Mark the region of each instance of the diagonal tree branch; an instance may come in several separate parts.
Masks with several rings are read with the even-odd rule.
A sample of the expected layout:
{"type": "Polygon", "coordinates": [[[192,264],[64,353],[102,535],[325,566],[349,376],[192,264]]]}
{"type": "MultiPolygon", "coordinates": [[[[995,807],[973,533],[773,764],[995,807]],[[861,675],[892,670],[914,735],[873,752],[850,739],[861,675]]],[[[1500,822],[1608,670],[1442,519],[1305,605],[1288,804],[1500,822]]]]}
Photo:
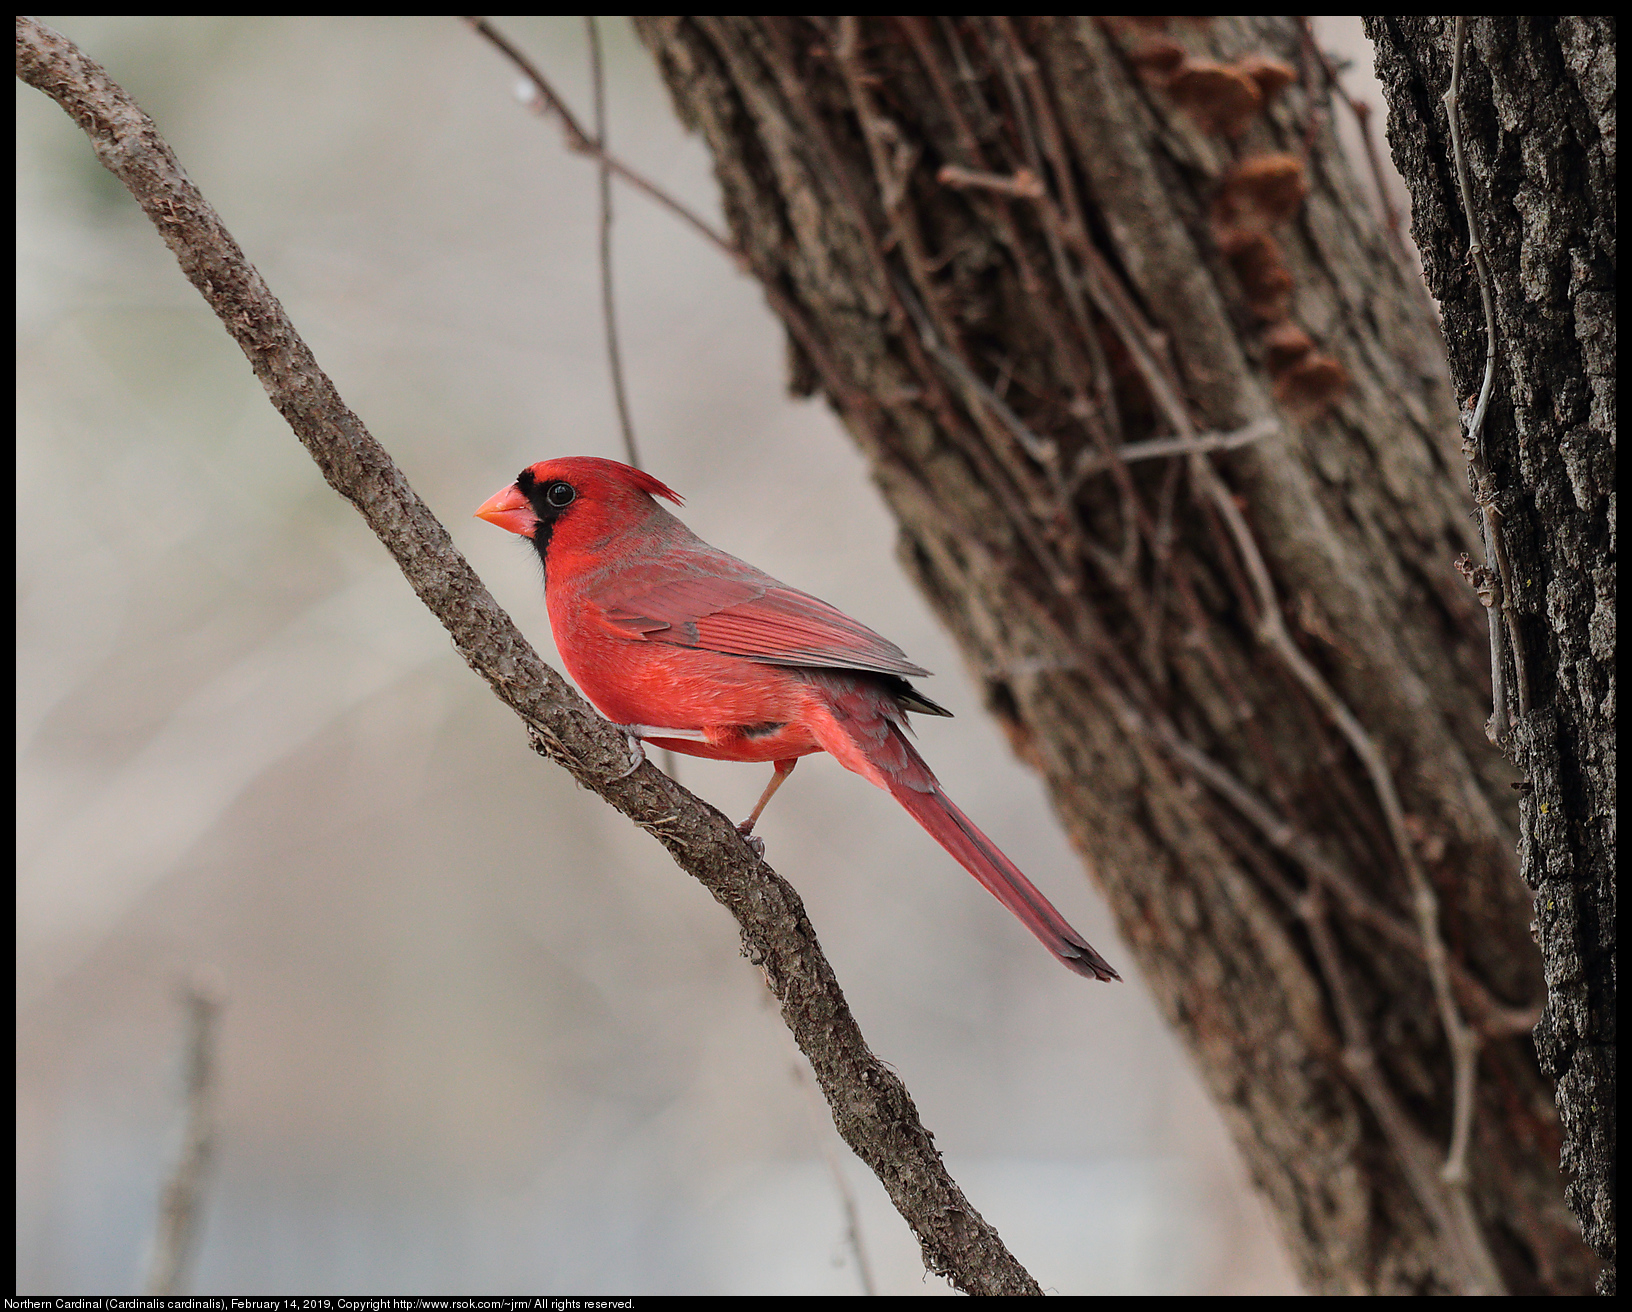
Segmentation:
{"type": "Polygon", "coordinates": [[[258,379],[335,490],[352,503],[389,551],[424,604],[447,629],[462,657],[524,722],[534,747],[655,837],[738,920],[747,954],[762,968],[791,1032],[816,1073],[841,1135],[876,1174],[919,1239],[926,1264],[966,1293],[1041,1293],[1040,1289],[949,1177],[904,1085],[868,1048],[794,890],[754,854],[729,820],[648,763],[628,774],[625,739],[531,649],[384,450],[346,406],[277,301],[139,105],[68,39],[26,17],[17,17],[17,76],[54,99],[86,134],[101,162],[126,186],[248,359],[258,379]]]}

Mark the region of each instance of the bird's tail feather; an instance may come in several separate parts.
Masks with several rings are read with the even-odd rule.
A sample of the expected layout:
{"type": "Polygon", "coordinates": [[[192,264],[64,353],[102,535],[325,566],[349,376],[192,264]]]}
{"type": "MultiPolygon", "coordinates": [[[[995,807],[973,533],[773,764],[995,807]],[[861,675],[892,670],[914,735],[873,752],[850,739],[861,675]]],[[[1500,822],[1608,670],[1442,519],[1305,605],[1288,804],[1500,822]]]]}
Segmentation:
{"type": "MultiPolygon", "coordinates": [[[[934,839],[1025,925],[1066,967],[1085,976],[1105,981],[1121,978],[1108,962],[1072,928],[1046,898],[982,831],[948,798],[924,765],[932,786],[927,790],[888,776],[886,784],[892,794],[934,839]]],[[[922,765],[921,759],[903,737],[899,743],[922,765]]]]}

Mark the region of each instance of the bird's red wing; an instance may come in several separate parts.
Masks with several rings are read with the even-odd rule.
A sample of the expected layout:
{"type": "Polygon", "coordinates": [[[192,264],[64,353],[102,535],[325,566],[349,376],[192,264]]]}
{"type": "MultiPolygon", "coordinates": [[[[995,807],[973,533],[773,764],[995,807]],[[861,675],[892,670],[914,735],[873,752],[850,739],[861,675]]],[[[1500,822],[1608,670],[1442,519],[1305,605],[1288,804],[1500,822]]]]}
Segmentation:
{"type": "Polygon", "coordinates": [[[625,572],[617,598],[600,598],[604,616],[624,632],[652,641],[722,652],[762,663],[862,670],[906,676],[922,676],[929,673],[907,659],[897,646],[828,603],[788,587],[731,557],[724,568],[716,558],[707,562],[713,568],[705,573],[696,561],[671,561],[625,572]]]}
{"type": "Polygon", "coordinates": [[[831,605],[797,590],[776,586],[755,599],[724,607],[695,621],[700,645],[766,662],[858,669],[905,676],[924,676],[929,672],[909,660],[896,645],[831,605]]]}

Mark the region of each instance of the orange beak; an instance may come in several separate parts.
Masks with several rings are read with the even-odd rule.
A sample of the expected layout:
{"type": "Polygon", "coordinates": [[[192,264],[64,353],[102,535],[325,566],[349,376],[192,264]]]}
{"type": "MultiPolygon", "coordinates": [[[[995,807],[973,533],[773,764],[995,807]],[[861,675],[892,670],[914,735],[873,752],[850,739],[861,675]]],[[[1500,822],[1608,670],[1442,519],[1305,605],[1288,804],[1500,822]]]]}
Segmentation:
{"type": "Polygon", "coordinates": [[[481,505],[474,515],[518,535],[530,537],[537,526],[538,520],[530,504],[517,486],[513,484],[501,490],[481,505]]]}

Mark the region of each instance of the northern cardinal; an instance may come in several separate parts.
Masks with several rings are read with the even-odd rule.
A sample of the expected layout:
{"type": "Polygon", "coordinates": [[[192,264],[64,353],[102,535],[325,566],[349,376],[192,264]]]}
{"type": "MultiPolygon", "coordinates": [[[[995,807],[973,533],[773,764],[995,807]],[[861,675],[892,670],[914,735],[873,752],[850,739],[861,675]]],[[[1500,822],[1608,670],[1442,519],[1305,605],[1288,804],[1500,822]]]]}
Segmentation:
{"type": "Polygon", "coordinates": [[[684,754],[723,760],[774,763],[773,776],[740,831],[747,837],[768,801],[803,755],[822,751],[893,795],[932,837],[1023,922],[1065,966],[1082,975],[1108,981],[1120,976],[949,798],[906,737],[906,711],[950,715],[906,681],[928,673],[886,639],[829,605],[703,542],[653,498],[683,504],[678,494],[645,472],[603,458],[571,457],[536,463],[480,507],[475,515],[531,540],[544,567],[547,607],[561,659],[589,700],[633,737],[684,754]]]}

